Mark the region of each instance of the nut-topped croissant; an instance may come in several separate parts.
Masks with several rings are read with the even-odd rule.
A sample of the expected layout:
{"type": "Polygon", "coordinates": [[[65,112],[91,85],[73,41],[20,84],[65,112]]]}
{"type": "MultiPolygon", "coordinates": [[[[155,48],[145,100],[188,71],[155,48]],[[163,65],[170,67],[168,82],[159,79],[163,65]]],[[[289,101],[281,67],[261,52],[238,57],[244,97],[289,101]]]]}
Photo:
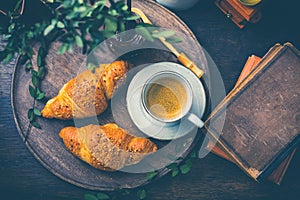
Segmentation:
{"type": "Polygon", "coordinates": [[[113,91],[116,84],[119,79],[127,72],[128,68],[127,62],[121,61],[116,61],[112,63],[107,65],[100,65],[100,67],[96,68],[94,73],[89,70],[84,71],[66,83],[60,90],[57,96],[49,100],[42,111],[42,116],[48,118],[66,119],[77,118],[83,118],[98,115],[104,111],[107,107],[107,102],[112,96],[113,91]]]}
{"type": "Polygon", "coordinates": [[[117,170],[125,166],[136,164],[148,154],[156,151],[157,147],[154,143],[147,139],[135,137],[131,135],[125,130],[120,128],[115,123],[110,123],[102,126],[96,125],[90,125],[80,128],[70,127],[66,127],[61,130],[59,134],[63,141],[67,149],[71,151],[75,155],[95,168],[112,171],[113,170],[117,170]]]}

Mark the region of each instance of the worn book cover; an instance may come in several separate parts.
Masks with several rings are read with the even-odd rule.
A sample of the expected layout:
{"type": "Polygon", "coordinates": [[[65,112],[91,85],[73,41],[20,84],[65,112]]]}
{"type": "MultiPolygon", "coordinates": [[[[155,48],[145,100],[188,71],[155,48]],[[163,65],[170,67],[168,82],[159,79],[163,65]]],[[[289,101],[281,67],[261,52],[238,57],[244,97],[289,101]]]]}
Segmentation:
{"type": "MultiPolygon", "coordinates": [[[[267,179],[279,185],[283,179],[283,178],[292,159],[296,151],[296,149],[294,149],[282,162],[268,177],[267,179]]],[[[255,55],[250,55],[252,56],[249,56],[238,79],[236,83],[236,86],[242,82],[246,76],[250,74],[250,73],[257,65],[261,60],[261,58],[255,55]]],[[[222,151],[223,150],[213,143],[213,141],[209,141],[207,145],[207,149],[219,156],[232,162],[234,162],[226,153],[222,151]]]]}
{"type": "Polygon", "coordinates": [[[283,46],[278,44],[271,48],[258,65],[240,84],[236,86],[218,106],[205,123],[206,128],[210,134],[218,140],[218,146],[239,166],[249,175],[258,181],[269,176],[272,171],[279,166],[279,165],[295,147],[300,138],[299,136],[300,128],[300,112],[299,108],[300,96],[300,59],[299,51],[294,48],[292,44],[288,43],[283,46]],[[217,132],[223,114],[226,114],[225,123],[221,133],[217,132]],[[218,134],[221,134],[219,139],[218,134]]]}

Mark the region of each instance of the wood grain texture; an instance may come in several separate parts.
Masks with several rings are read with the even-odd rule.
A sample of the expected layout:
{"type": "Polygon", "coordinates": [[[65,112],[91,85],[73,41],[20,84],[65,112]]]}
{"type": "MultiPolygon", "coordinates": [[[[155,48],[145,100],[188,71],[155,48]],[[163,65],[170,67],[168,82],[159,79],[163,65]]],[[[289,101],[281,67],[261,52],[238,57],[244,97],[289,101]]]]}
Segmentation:
{"type": "MultiPolygon", "coordinates": [[[[202,0],[192,9],[175,13],[191,28],[199,41],[211,55],[216,63],[223,78],[227,92],[232,89],[248,56],[254,53],[260,57],[276,42],[290,41],[298,48],[300,47],[299,34],[296,24],[299,18],[294,18],[297,12],[289,12],[297,10],[297,6],[291,6],[288,1],[284,1],[278,5],[272,1],[264,8],[262,20],[256,25],[248,24],[242,32],[216,8],[211,0],[202,0]],[[285,28],[278,31],[278,27],[285,28]]],[[[195,161],[190,173],[173,178],[168,175],[161,179],[147,186],[147,198],[155,200],[174,199],[188,199],[192,200],[207,199],[225,200],[230,199],[257,200],[293,200],[298,198],[300,194],[300,173],[299,169],[300,155],[299,150],[295,156],[280,187],[268,182],[258,184],[245,175],[238,167],[214,155],[209,155],[203,159],[195,161]]],[[[90,191],[72,185],[55,176],[41,165],[28,150],[18,134],[13,118],[10,102],[10,86],[13,68],[15,60],[8,65],[0,64],[1,77],[0,82],[1,91],[0,116],[0,164],[0,198],[16,200],[22,199],[37,200],[43,199],[48,200],[82,200],[85,193],[90,191]]]]}
{"type": "MultiPolygon", "coordinates": [[[[54,174],[59,177],[68,182],[84,188],[95,190],[112,190],[122,188],[134,188],[147,183],[146,173],[107,172],[93,168],[80,160],[73,155],[66,149],[58,135],[61,129],[67,126],[74,125],[82,127],[92,123],[98,123],[101,125],[111,122],[115,122],[113,116],[109,109],[96,119],[72,120],[67,121],[41,118],[36,120],[41,126],[41,130],[29,125],[29,121],[27,117],[27,111],[31,108],[33,101],[27,89],[31,83],[31,74],[24,71],[24,67],[17,62],[12,80],[12,106],[15,117],[17,128],[23,140],[28,135],[26,145],[36,158],[45,167],[54,174]]],[[[74,49],[74,52],[61,55],[57,53],[60,46],[58,42],[50,47],[46,60],[47,66],[47,75],[42,85],[42,89],[46,94],[46,99],[54,97],[63,86],[67,82],[84,69],[87,69],[85,63],[87,58],[80,53],[80,49],[74,49]]],[[[151,16],[154,24],[161,27],[181,31],[193,39],[186,42],[182,42],[181,46],[185,51],[192,58],[198,55],[197,61],[202,62],[199,56],[202,52],[200,47],[194,35],[182,21],[173,14],[157,4],[150,1],[134,1],[133,5],[145,11],[147,15],[151,16]]],[[[121,56],[135,66],[148,63],[162,61],[177,61],[170,53],[153,49],[145,49],[126,55],[121,56]]],[[[161,165],[164,161],[158,159],[153,155],[154,159],[149,156],[148,161],[154,166],[159,165],[159,173],[158,178],[166,174],[170,169],[166,168],[168,164],[166,159],[166,166],[161,165]]],[[[104,55],[99,53],[99,61],[98,65],[112,62],[116,54],[103,50],[104,55]]],[[[127,124],[127,128],[135,125],[128,118],[128,115],[119,116],[122,120],[122,124],[127,124]]],[[[121,111],[117,113],[126,113],[126,103],[122,106],[118,106],[121,111]]],[[[168,145],[162,152],[172,152],[172,146],[168,145]]],[[[40,111],[43,107],[43,103],[37,102],[37,106],[40,111]]],[[[187,138],[183,138],[178,139],[178,144],[181,140],[183,145],[187,138]]],[[[182,156],[187,155],[191,148],[187,148],[182,156]]],[[[160,147],[165,147],[164,143],[156,141],[160,147]]],[[[199,136],[194,140],[194,144],[199,141],[199,136]]],[[[134,130],[130,133],[134,134],[139,130],[134,130]]],[[[33,63],[33,67],[36,67],[36,63],[33,63]]],[[[98,56],[97,51],[93,54],[98,56]]]]}

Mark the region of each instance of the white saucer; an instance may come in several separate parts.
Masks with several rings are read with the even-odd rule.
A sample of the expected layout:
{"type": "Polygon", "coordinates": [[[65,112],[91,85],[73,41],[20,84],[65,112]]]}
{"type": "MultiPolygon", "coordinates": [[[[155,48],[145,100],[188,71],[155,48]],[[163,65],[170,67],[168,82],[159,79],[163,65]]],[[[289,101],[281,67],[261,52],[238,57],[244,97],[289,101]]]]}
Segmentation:
{"type": "Polygon", "coordinates": [[[188,69],[178,64],[170,62],[161,62],[159,63],[151,64],[140,71],[134,76],[129,85],[126,97],[127,106],[129,114],[132,120],[135,124],[142,132],[150,137],[162,140],[169,140],[178,138],[183,136],[198,128],[186,119],[185,118],[181,119],[178,123],[168,123],[162,122],[150,117],[149,115],[145,114],[144,109],[142,105],[142,89],[146,81],[155,74],[162,71],[171,71],[176,72],[180,74],[188,80],[191,86],[193,94],[193,102],[190,113],[191,112],[195,114],[200,118],[201,118],[205,110],[206,100],[204,88],[201,82],[196,75],[188,69]]]}

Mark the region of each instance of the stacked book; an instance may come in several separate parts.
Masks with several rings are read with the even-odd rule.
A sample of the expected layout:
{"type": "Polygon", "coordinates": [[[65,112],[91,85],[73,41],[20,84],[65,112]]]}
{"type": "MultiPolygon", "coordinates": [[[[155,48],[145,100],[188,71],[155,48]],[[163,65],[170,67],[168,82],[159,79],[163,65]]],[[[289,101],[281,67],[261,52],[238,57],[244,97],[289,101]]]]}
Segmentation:
{"type": "Polygon", "coordinates": [[[267,179],[277,184],[280,184],[291,161],[296,151],[296,147],[300,140],[300,53],[290,42],[283,45],[276,44],[261,58],[254,55],[250,56],[247,61],[234,88],[212,113],[209,117],[205,124],[206,128],[210,134],[217,142],[215,146],[213,141],[208,142],[207,147],[214,153],[226,159],[235,163],[251,177],[259,182],[267,179]],[[221,116],[226,115],[223,129],[220,134],[218,127],[221,116]]]}

